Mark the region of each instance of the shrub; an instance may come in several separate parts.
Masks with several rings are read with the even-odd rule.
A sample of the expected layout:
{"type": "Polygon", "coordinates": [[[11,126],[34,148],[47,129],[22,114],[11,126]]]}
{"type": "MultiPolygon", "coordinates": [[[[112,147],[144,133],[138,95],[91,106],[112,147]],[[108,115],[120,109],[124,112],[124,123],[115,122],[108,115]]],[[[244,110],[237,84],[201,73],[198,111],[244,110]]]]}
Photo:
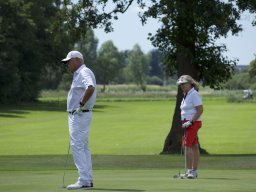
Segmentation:
{"type": "Polygon", "coordinates": [[[229,95],[227,98],[227,102],[232,103],[239,103],[243,102],[243,98],[241,97],[240,97],[233,95],[229,95]]]}
{"type": "Polygon", "coordinates": [[[162,86],[163,84],[163,80],[160,78],[156,76],[151,76],[153,77],[148,77],[147,79],[147,83],[151,85],[158,85],[162,86]]]}

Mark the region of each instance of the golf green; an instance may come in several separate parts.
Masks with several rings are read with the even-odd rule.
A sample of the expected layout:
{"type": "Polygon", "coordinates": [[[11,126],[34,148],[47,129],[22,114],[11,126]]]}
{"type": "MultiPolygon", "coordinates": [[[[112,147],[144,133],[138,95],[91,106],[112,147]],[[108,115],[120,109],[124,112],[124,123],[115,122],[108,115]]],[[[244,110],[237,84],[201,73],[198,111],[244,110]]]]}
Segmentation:
{"type": "MultiPolygon", "coordinates": [[[[179,192],[196,191],[213,192],[217,191],[224,192],[254,192],[256,187],[255,180],[256,179],[255,170],[204,170],[200,171],[199,179],[190,180],[180,179],[172,179],[173,175],[177,173],[177,170],[169,169],[165,170],[94,170],[94,189],[91,191],[103,191],[107,192],[110,191],[131,192],[129,191],[138,192],[148,191],[155,192],[170,191],[179,192]]],[[[0,191],[17,192],[50,192],[66,191],[66,189],[62,188],[62,171],[15,171],[13,172],[0,172],[0,191]]],[[[68,171],[65,180],[65,184],[69,184],[74,182],[77,175],[76,171],[68,171]]]]}

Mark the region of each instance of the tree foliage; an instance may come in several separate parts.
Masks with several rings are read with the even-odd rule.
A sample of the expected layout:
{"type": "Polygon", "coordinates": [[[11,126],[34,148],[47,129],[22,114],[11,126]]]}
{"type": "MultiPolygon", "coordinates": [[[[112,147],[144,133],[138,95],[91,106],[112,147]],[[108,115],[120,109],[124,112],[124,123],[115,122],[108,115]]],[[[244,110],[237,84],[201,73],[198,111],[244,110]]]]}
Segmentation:
{"type": "MultiPolygon", "coordinates": [[[[255,14],[256,13],[256,1],[254,0],[232,0],[235,1],[240,10],[244,11],[248,11],[253,14],[255,14]]],[[[255,18],[253,22],[252,21],[252,25],[256,26],[256,14],[255,17],[255,18]]]]}
{"type": "Polygon", "coordinates": [[[157,49],[155,49],[149,52],[150,62],[150,69],[149,74],[150,76],[154,76],[162,78],[163,76],[163,70],[161,64],[161,54],[159,50],[157,49]]]}
{"type": "MultiPolygon", "coordinates": [[[[165,70],[171,73],[178,70],[178,75],[191,73],[194,78],[202,81],[204,85],[208,85],[213,88],[218,88],[231,77],[236,61],[223,56],[226,49],[226,45],[216,45],[215,41],[219,38],[225,36],[230,32],[235,35],[242,29],[236,22],[240,17],[240,11],[236,5],[238,5],[242,11],[248,9],[253,12],[255,5],[253,0],[206,1],[196,0],[157,1],[153,0],[149,1],[141,0],[137,0],[138,5],[146,10],[141,15],[142,23],[146,23],[148,18],[151,17],[159,20],[162,25],[156,32],[156,35],[150,37],[151,42],[162,51],[166,55],[165,70]]],[[[112,26],[112,22],[118,18],[118,13],[124,13],[135,0],[130,0],[112,1],[113,5],[109,7],[110,1],[104,0],[91,1],[87,0],[78,0],[75,4],[70,0],[64,1],[63,17],[65,22],[64,29],[68,29],[74,31],[70,34],[73,38],[89,29],[87,28],[104,27],[105,31],[109,32],[113,30],[112,26]]]]}
{"type": "Polygon", "coordinates": [[[242,73],[240,73],[235,75],[228,81],[224,84],[224,88],[225,88],[229,90],[242,90],[251,88],[251,81],[248,73],[246,72],[242,73]]]}
{"type": "Polygon", "coordinates": [[[112,41],[108,41],[103,44],[98,53],[98,55],[96,67],[96,73],[97,81],[103,84],[103,93],[105,90],[105,86],[111,82],[111,80],[113,80],[120,70],[120,53],[119,53],[117,48],[114,45],[112,41]]]}
{"type": "Polygon", "coordinates": [[[140,87],[142,91],[146,91],[147,77],[147,76],[149,72],[149,64],[147,56],[143,53],[139,45],[137,43],[133,48],[128,54],[128,66],[131,72],[132,78],[135,83],[140,86],[140,87]]]}
{"type": "Polygon", "coordinates": [[[231,77],[235,61],[230,60],[222,55],[226,50],[225,45],[216,45],[215,40],[223,36],[225,37],[230,30],[233,34],[237,34],[241,29],[236,20],[240,18],[239,11],[230,3],[226,3],[218,1],[192,1],[188,0],[184,1],[176,0],[178,1],[161,1],[154,3],[144,13],[141,17],[143,22],[146,22],[148,17],[158,18],[158,20],[162,23],[162,27],[157,30],[156,35],[150,37],[150,39],[154,45],[160,49],[166,56],[166,60],[165,64],[166,68],[169,72],[178,71],[179,76],[186,73],[191,75],[198,80],[203,80],[203,85],[208,85],[213,88],[217,88],[224,82],[231,77]]]}
{"type": "Polygon", "coordinates": [[[249,74],[251,78],[256,77],[256,59],[255,59],[251,61],[249,65],[249,71],[248,69],[249,73],[249,74]]]}
{"type": "Polygon", "coordinates": [[[118,19],[118,13],[123,13],[127,10],[134,0],[113,0],[114,6],[111,6],[111,1],[105,0],[79,0],[75,1],[69,0],[63,0],[63,7],[62,11],[59,15],[59,24],[56,24],[55,30],[57,31],[59,30],[70,31],[70,38],[73,38],[73,42],[80,38],[80,36],[86,33],[90,29],[101,27],[107,32],[113,31],[112,22],[118,19]],[[63,26],[60,30],[57,26],[63,26]]]}
{"type": "Polygon", "coordinates": [[[1,23],[0,34],[1,38],[0,45],[0,54],[1,52],[0,61],[1,75],[0,80],[2,84],[0,91],[0,98],[1,102],[15,99],[33,99],[37,94],[36,88],[40,72],[40,63],[37,62],[37,52],[32,51],[39,49],[39,43],[36,38],[37,32],[36,24],[32,18],[30,14],[33,10],[33,6],[32,2],[23,3],[23,1],[0,1],[0,25],[1,23]]]}
{"type": "MultiPolygon", "coordinates": [[[[221,37],[226,37],[229,31],[234,35],[241,31],[241,27],[236,23],[240,16],[240,12],[233,1],[224,2],[216,0],[212,1],[191,0],[157,1],[152,0],[146,11],[141,16],[142,22],[146,22],[149,17],[158,19],[162,26],[157,30],[155,35],[151,35],[150,38],[154,46],[158,47],[163,53],[166,59],[164,63],[166,70],[170,73],[177,71],[178,76],[188,74],[198,81],[202,81],[203,85],[208,85],[212,88],[218,88],[232,76],[236,62],[235,60],[230,60],[222,55],[226,50],[225,45],[217,45],[215,41],[221,37]]],[[[162,153],[178,153],[180,149],[180,142],[182,135],[182,131],[180,128],[180,105],[182,98],[182,94],[180,89],[178,89],[177,100],[171,128],[164,145],[162,153]]],[[[144,3],[142,7],[146,5],[144,3]]]]}
{"type": "Polygon", "coordinates": [[[89,68],[94,69],[96,64],[97,54],[98,39],[95,36],[93,30],[88,30],[85,35],[86,36],[81,37],[81,39],[76,43],[74,48],[75,50],[79,50],[84,56],[84,59],[85,63],[89,68]]]}
{"type": "MultiPolygon", "coordinates": [[[[0,80],[3,86],[0,89],[0,102],[10,102],[22,100],[34,100],[37,98],[40,88],[45,86],[48,83],[39,83],[53,78],[53,80],[60,79],[56,74],[60,74],[59,63],[59,59],[62,54],[62,51],[70,48],[67,46],[63,46],[62,41],[58,42],[54,41],[54,37],[50,30],[51,24],[55,21],[59,8],[58,1],[52,0],[41,1],[37,0],[17,1],[8,0],[4,1],[0,1],[0,22],[1,26],[0,31],[0,67],[1,71],[0,80]]],[[[58,86],[56,82],[55,87],[58,86]]]]}

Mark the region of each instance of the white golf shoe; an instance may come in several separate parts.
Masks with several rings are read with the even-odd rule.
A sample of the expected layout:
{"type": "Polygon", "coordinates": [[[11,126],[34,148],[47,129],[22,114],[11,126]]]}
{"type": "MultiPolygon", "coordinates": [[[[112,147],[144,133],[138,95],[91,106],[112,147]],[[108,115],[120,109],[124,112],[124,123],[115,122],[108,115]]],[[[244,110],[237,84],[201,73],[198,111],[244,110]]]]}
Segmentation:
{"type": "Polygon", "coordinates": [[[187,175],[188,180],[189,179],[193,179],[197,178],[198,175],[196,170],[188,170],[187,175]]]}
{"type": "Polygon", "coordinates": [[[91,183],[88,185],[82,185],[77,182],[77,183],[69,185],[67,187],[68,190],[85,189],[92,189],[93,187],[93,183],[91,183]]]}

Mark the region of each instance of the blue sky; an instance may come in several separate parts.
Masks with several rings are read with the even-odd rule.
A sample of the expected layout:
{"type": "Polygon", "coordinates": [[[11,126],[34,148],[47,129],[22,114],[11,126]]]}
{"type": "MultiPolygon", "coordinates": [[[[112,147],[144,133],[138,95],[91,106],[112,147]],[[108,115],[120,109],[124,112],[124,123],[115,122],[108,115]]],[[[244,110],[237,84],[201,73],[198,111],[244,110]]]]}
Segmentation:
{"type": "MultiPolygon", "coordinates": [[[[149,32],[154,33],[157,29],[159,25],[156,20],[150,20],[146,25],[142,26],[138,16],[137,17],[138,9],[134,4],[125,14],[119,15],[119,20],[113,21],[114,32],[109,33],[105,33],[103,29],[95,29],[95,35],[99,40],[99,48],[105,41],[112,40],[114,44],[120,51],[122,50],[131,49],[136,43],[139,44],[143,52],[146,53],[154,48],[151,43],[147,38],[149,32]]],[[[221,39],[217,42],[221,43],[226,44],[228,51],[225,55],[231,59],[235,58],[239,59],[238,65],[247,65],[255,58],[256,50],[256,26],[252,27],[251,23],[254,17],[248,13],[245,13],[242,17],[240,22],[245,30],[237,36],[233,36],[229,35],[227,39],[221,39]]]]}

